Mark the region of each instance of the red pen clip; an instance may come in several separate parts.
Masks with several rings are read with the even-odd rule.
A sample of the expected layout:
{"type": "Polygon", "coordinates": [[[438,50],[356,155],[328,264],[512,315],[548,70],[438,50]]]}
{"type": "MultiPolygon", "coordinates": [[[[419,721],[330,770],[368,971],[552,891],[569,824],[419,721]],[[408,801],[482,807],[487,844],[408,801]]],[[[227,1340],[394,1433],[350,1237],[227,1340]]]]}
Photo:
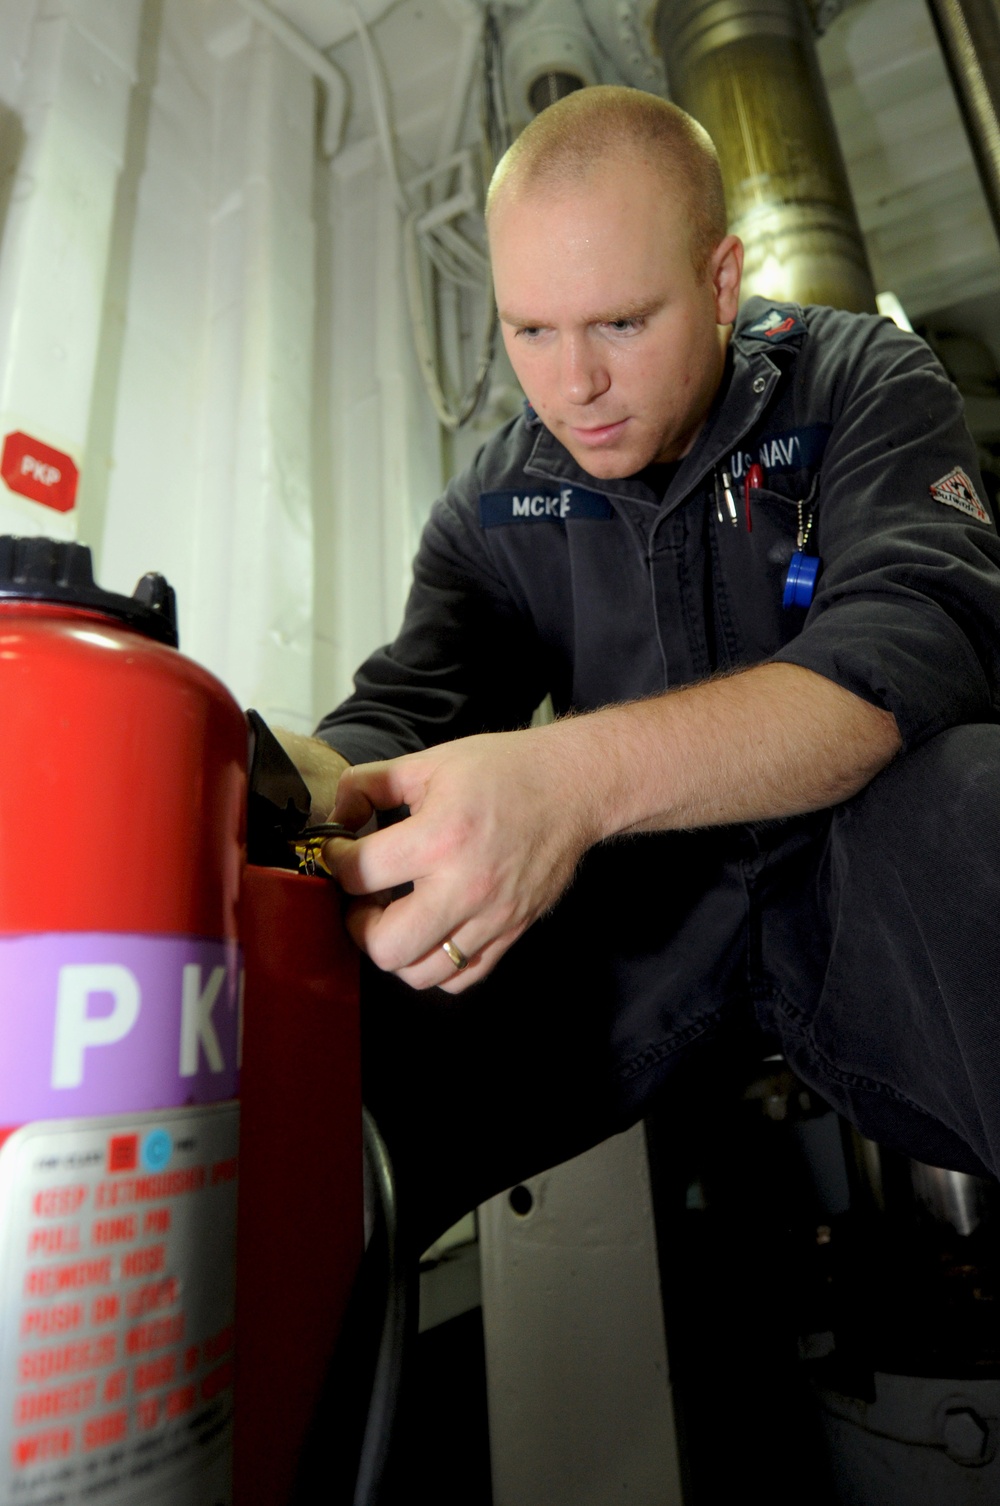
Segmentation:
{"type": "Polygon", "coordinates": [[[751,491],[761,489],[763,484],[763,473],[759,464],[754,463],[749,468],[746,474],[744,488],[745,512],[747,531],[752,533],[751,491]]]}

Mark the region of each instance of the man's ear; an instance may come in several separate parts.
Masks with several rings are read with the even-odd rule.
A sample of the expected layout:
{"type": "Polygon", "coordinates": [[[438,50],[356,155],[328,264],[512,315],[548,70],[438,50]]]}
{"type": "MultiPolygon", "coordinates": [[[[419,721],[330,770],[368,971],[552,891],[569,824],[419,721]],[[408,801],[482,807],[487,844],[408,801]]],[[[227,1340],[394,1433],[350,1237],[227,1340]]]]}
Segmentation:
{"type": "Polygon", "coordinates": [[[724,238],[714,250],[710,263],[710,270],[716,305],[716,322],[720,325],[729,325],[735,321],[739,305],[739,297],[744,258],[743,242],[733,234],[724,238]]]}

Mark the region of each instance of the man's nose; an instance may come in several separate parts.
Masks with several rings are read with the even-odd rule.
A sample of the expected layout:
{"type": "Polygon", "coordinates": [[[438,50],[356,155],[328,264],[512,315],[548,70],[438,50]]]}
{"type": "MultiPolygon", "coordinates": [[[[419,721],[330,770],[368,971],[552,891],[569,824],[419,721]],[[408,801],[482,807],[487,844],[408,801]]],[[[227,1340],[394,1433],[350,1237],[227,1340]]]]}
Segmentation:
{"type": "Polygon", "coordinates": [[[586,404],[601,396],[610,387],[610,375],[599,351],[595,349],[585,336],[569,336],[564,340],[561,355],[561,384],[564,398],[575,404],[586,404]]]}

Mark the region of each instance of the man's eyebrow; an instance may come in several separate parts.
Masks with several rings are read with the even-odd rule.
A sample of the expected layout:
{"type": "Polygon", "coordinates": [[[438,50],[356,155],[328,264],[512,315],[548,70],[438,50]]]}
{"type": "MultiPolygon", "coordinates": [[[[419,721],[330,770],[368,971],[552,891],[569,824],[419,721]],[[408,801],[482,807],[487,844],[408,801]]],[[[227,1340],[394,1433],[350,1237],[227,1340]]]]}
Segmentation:
{"type": "MultiPolygon", "coordinates": [[[[586,324],[611,323],[647,317],[657,312],[663,305],[664,299],[655,299],[617,305],[610,309],[594,311],[587,315],[582,322],[586,324]]],[[[502,323],[523,328],[545,328],[545,321],[521,316],[511,311],[499,309],[498,316],[502,323]]]]}
{"type": "Polygon", "coordinates": [[[655,313],[663,306],[664,301],[662,298],[618,305],[606,312],[596,312],[588,318],[587,323],[610,323],[647,317],[655,313]]]}

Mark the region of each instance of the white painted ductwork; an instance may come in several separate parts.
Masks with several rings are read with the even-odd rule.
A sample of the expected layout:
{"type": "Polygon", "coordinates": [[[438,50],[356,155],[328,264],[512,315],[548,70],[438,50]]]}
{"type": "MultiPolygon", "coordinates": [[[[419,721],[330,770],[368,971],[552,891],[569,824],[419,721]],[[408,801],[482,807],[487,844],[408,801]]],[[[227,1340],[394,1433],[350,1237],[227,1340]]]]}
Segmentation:
{"type": "Polygon", "coordinates": [[[243,9],[255,20],[266,28],[308,68],[325,88],[322,136],[323,151],[326,156],[332,157],[340,147],[347,105],[347,88],[343,76],[327,57],[282,16],[262,0],[237,0],[243,9]]]}
{"type": "Polygon", "coordinates": [[[537,0],[508,25],[505,38],[507,87],[510,115],[516,126],[524,123],[538,112],[537,90],[544,89],[545,81],[552,81],[553,98],[574,88],[601,82],[587,27],[576,0],[537,0]]]}

